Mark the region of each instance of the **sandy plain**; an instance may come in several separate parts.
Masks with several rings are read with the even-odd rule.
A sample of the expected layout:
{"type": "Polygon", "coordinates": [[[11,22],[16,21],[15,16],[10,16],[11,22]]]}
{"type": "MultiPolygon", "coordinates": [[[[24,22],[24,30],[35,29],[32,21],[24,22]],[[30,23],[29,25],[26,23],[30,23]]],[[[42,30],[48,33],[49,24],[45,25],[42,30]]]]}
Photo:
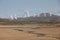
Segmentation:
{"type": "Polygon", "coordinates": [[[22,25],[0,25],[0,40],[60,40],[60,24],[53,24],[55,25],[51,24],[46,25],[48,24],[24,24],[22,25]]]}

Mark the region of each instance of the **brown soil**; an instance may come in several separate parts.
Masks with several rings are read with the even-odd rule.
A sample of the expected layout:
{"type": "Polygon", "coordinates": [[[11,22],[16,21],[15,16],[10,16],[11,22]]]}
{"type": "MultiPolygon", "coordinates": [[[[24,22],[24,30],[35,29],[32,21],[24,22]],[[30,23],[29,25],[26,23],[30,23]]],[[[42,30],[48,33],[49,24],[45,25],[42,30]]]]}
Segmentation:
{"type": "Polygon", "coordinates": [[[60,40],[60,27],[56,27],[60,25],[55,26],[57,25],[44,25],[32,24],[27,24],[25,25],[0,25],[0,40],[60,40]],[[31,28],[30,29],[30,27],[31,27],[31,28]],[[34,29],[34,27],[35,27],[35,28],[34,29]]]}

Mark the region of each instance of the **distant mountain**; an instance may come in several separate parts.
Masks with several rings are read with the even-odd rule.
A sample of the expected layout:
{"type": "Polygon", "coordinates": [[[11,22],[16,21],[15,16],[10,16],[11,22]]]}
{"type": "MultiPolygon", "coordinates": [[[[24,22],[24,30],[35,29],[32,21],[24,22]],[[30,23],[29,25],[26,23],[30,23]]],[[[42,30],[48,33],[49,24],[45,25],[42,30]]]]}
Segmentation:
{"type": "Polygon", "coordinates": [[[0,18],[0,22],[3,21],[8,22],[6,21],[11,22],[60,22],[60,16],[52,14],[46,13],[47,14],[41,13],[40,16],[34,16],[36,17],[31,16],[31,17],[19,18],[11,20],[12,19],[4,19],[0,18]]]}
{"type": "Polygon", "coordinates": [[[30,17],[22,18],[18,18],[17,21],[22,22],[60,22],[60,16],[52,14],[50,17],[49,13],[47,16],[44,16],[42,15],[38,17],[37,16],[35,17],[30,17]]]}

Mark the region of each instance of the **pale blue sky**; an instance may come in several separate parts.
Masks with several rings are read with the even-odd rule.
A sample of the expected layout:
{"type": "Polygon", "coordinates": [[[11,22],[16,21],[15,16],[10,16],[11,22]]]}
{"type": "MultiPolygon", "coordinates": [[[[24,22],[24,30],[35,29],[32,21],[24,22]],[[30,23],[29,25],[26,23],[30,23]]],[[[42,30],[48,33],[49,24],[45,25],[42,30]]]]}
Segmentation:
{"type": "Polygon", "coordinates": [[[41,12],[39,13],[44,12],[48,12],[52,11],[56,12],[60,12],[60,0],[0,0],[0,17],[7,17],[13,14],[17,14],[19,16],[23,16],[24,14],[24,10],[29,10],[30,11],[30,15],[33,15],[35,11],[36,12],[41,12]]]}

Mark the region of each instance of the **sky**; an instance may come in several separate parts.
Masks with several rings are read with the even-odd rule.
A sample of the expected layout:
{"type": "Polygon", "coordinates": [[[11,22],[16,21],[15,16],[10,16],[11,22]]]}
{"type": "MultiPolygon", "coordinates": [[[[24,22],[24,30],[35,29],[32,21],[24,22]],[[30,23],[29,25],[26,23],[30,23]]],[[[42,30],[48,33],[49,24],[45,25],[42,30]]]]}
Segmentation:
{"type": "Polygon", "coordinates": [[[24,11],[27,10],[29,11],[30,15],[34,15],[32,14],[36,13],[49,12],[53,11],[54,12],[60,12],[60,0],[0,0],[0,19],[2,17],[3,18],[7,18],[11,15],[12,15],[16,14],[18,18],[19,17],[24,16],[24,11]]]}

